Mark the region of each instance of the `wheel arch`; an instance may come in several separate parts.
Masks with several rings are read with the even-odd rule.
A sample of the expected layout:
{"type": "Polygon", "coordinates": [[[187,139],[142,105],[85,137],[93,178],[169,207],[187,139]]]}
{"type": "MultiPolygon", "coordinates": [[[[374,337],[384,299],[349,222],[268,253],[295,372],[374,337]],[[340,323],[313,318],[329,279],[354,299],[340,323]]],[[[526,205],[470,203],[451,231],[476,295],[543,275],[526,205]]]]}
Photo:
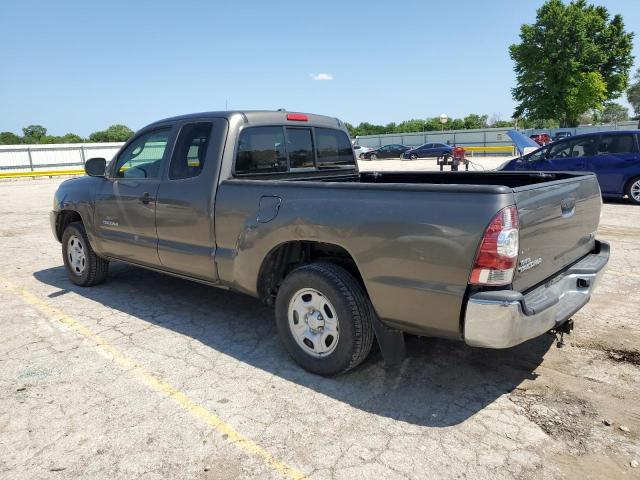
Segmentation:
{"type": "Polygon", "coordinates": [[[345,248],[337,244],[306,240],[296,240],[281,243],[272,248],[264,258],[260,266],[257,279],[257,290],[259,299],[268,305],[273,304],[281,283],[290,272],[299,266],[319,261],[329,262],[342,267],[354,276],[366,293],[366,287],[362,276],[354,258],[345,248]]]}
{"type": "Polygon", "coordinates": [[[56,218],[55,227],[55,231],[56,237],[59,242],[62,240],[62,236],[66,228],[70,223],[77,222],[81,222],[86,228],[86,224],[82,216],[77,210],[67,209],[63,209],[57,213],[56,218]]]}

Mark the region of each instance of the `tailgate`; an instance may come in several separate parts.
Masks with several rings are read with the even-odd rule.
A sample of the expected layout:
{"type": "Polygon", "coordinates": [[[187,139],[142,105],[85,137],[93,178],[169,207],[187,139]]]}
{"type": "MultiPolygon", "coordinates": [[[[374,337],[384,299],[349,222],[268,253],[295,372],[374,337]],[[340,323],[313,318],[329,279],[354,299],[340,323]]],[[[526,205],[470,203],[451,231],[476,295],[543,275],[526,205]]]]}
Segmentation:
{"type": "Polygon", "coordinates": [[[568,179],[515,188],[514,193],[520,224],[520,250],[513,285],[516,290],[523,291],[547,279],[593,250],[595,241],[595,234],[598,226],[602,201],[597,178],[593,173],[568,179]]]}

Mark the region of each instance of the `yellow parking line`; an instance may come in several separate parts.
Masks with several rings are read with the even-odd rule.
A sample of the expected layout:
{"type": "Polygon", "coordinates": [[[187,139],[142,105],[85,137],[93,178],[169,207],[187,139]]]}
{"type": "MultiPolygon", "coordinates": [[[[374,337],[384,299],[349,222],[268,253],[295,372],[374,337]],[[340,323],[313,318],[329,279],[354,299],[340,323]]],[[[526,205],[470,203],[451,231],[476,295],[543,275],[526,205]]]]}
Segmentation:
{"type": "Polygon", "coordinates": [[[90,329],[62,311],[46,302],[30,292],[4,279],[0,279],[0,284],[17,295],[25,302],[38,310],[46,316],[63,324],[78,334],[95,343],[97,348],[109,354],[118,365],[125,370],[129,370],[146,386],[170,398],[185,410],[194,416],[204,421],[220,433],[227,436],[226,440],[248,453],[260,458],[265,464],[285,477],[291,479],[300,480],[306,478],[303,473],[276,458],[256,443],[235,430],[216,415],[194,401],[173,386],[157,378],[139,364],[95,333],[90,329]]]}
{"type": "Polygon", "coordinates": [[[21,172],[0,172],[0,178],[14,178],[31,177],[54,176],[77,175],[82,175],[86,172],[83,170],[73,169],[75,170],[40,170],[21,172]]]}

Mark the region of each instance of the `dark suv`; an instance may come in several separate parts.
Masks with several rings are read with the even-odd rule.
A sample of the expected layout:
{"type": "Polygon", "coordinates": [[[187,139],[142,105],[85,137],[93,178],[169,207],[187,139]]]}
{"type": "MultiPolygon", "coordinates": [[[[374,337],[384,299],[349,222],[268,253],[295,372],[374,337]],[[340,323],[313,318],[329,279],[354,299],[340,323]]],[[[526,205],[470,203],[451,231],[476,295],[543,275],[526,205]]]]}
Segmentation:
{"type": "Polygon", "coordinates": [[[506,163],[499,169],[508,171],[519,170],[563,171],[591,171],[596,173],[603,196],[622,196],[627,195],[633,203],[640,204],[640,130],[633,131],[617,131],[583,134],[560,140],[524,156],[506,163]]]}

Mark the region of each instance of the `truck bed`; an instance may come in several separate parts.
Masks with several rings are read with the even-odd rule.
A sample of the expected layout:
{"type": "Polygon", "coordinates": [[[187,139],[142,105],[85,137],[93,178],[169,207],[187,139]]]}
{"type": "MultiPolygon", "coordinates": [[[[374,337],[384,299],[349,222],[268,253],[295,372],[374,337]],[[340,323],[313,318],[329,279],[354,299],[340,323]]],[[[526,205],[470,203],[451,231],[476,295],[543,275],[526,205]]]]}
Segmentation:
{"type": "Polygon", "coordinates": [[[221,181],[216,201],[217,263],[221,278],[229,281],[231,287],[256,295],[259,260],[279,243],[293,241],[319,241],[341,247],[355,260],[374,306],[381,319],[411,332],[459,338],[461,312],[475,255],[484,230],[497,212],[509,205],[517,205],[520,219],[520,260],[524,261],[522,271],[516,272],[513,287],[524,293],[593,250],[601,202],[597,180],[593,174],[524,172],[394,172],[340,173],[317,172],[279,177],[274,175],[237,178],[221,181]],[[562,209],[563,200],[576,207],[566,214],[562,209]]]}

